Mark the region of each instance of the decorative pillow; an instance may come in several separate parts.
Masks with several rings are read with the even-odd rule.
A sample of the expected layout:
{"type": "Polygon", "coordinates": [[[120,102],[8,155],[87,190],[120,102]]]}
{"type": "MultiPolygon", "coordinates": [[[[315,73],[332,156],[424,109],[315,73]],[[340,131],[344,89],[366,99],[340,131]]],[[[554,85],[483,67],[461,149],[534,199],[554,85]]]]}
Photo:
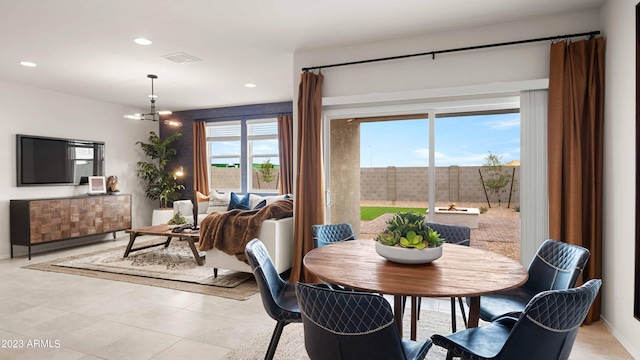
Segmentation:
{"type": "Polygon", "coordinates": [[[255,210],[263,208],[267,204],[267,200],[265,199],[261,201],[254,207],[253,206],[253,210],[255,210]]]}
{"type": "Polygon", "coordinates": [[[197,210],[199,214],[205,214],[207,211],[208,205],[209,207],[210,196],[206,195],[203,194],[198,191],[195,191],[195,196],[196,200],[197,210]]]}
{"type": "Polygon", "coordinates": [[[258,195],[254,194],[250,194],[250,208],[254,208],[263,200],[268,198],[258,195]]]}
{"type": "Polygon", "coordinates": [[[289,194],[285,194],[283,195],[279,195],[266,197],[267,203],[267,205],[275,202],[280,200],[290,198],[289,194]]]}
{"type": "Polygon", "coordinates": [[[205,195],[202,193],[198,191],[195,191],[196,197],[197,202],[206,202],[210,201],[210,197],[209,195],[205,195]]]}
{"type": "Polygon", "coordinates": [[[246,194],[241,200],[234,192],[230,192],[230,200],[227,211],[228,210],[238,209],[245,210],[249,210],[251,209],[250,204],[250,194],[246,194]]]}
{"type": "Polygon", "coordinates": [[[222,212],[227,211],[230,201],[230,193],[221,193],[214,191],[209,195],[210,199],[205,213],[218,212],[222,212]]]}

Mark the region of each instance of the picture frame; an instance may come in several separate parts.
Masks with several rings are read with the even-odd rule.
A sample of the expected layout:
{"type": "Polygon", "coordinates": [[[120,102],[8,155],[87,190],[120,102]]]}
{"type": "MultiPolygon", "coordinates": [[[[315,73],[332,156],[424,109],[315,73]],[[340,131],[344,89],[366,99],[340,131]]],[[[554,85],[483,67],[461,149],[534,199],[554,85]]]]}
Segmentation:
{"type": "Polygon", "coordinates": [[[94,195],[105,194],[106,192],[106,180],[104,176],[89,176],[88,178],[89,190],[89,195],[94,195]]]}

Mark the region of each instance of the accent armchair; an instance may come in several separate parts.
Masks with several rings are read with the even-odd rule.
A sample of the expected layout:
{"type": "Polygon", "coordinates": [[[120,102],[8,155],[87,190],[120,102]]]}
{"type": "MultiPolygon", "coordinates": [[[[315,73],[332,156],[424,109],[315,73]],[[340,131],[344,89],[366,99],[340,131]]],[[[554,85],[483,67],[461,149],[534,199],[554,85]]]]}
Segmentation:
{"type": "Polygon", "coordinates": [[[311,229],[316,248],[336,242],[344,241],[355,240],[355,235],[351,225],[347,223],[340,223],[338,224],[312,225],[311,229]]]}
{"type": "Polygon", "coordinates": [[[527,305],[519,318],[507,316],[501,317],[488,325],[469,329],[446,336],[436,334],[431,337],[435,344],[448,350],[447,360],[451,360],[454,356],[469,360],[512,359],[525,360],[564,360],[568,359],[579,328],[586,316],[601,286],[601,279],[589,280],[582,287],[563,290],[551,290],[535,295],[527,305]]]}
{"type": "Polygon", "coordinates": [[[432,343],[429,338],[419,342],[404,339],[400,337],[390,305],[381,295],[352,291],[331,290],[314,284],[296,283],[296,292],[302,313],[305,347],[309,356],[313,360],[336,359],[365,359],[369,360],[406,359],[424,359],[432,343]]]}
{"type": "Polygon", "coordinates": [[[586,248],[553,240],[546,240],[540,247],[528,269],[529,277],[526,283],[517,288],[489,295],[481,296],[480,301],[480,319],[487,321],[492,321],[504,315],[518,317],[530,300],[537,294],[544,291],[566,289],[574,287],[590,256],[590,252],[586,248]]]}
{"type": "MultiPolygon", "coordinates": [[[[470,245],[471,229],[466,226],[448,225],[436,223],[426,223],[431,229],[439,233],[441,237],[447,243],[468,246],[470,245]]],[[[451,315],[452,331],[454,334],[457,330],[456,309],[456,298],[450,298],[451,306],[451,315]]],[[[457,298],[465,327],[467,327],[467,319],[462,298],[457,298]]],[[[421,298],[419,298],[417,302],[417,317],[419,320],[421,305],[421,298]]],[[[406,302],[406,297],[402,299],[406,302]]]]}
{"type": "Polygon", "coordinates": [[[277,321],[267,352],[265,359],[273,359],[278,343],[284,327],[290,323],[301,322],[301,316],[295,292],[294,284],[289,283],[283,280],[278,273],[274,265],[264,244],[258,239],[253,239],[245,246],[245,252],[250,265],[259,288],[264,308],[269,316],[277,321]]]}

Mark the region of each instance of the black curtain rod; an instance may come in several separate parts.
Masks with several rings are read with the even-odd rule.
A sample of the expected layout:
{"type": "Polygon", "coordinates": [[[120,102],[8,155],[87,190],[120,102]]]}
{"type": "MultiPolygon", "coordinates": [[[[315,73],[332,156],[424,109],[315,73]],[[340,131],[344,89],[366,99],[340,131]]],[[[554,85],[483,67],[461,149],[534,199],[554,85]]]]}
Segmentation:
{"type": "Polygon", "coordinates": [[[264,118],[269,117],[275,117],[283,115],[293,115],[293,112],[273,112],[269,113],[263,113],[247,114],[236,116],[223,115],[212,117],[200,118],[192,120],[195,122],[206,122],[222,120],[234,121],[243,120],[251,120],[264,118]]]}
{"type": "Polygon", "coordinates": [[[568,38],[585,36],[589,36],[590,39],[600,34],[600,31],[593,31],[589,32],[565,35],[560,35],[549,37],[532,39],[498,43],[483,45],[434,51],[428,52],[403,55],[381,58],[357,61],[334,64],[309,67],[302,68],[303,73],[311,70],[343,66],[360,64],[376,62],[394,60],[422,56],[431,55],[433,60],[437,54],[448,53],[496,47],[544,41],[549,41],[568,38]]]}

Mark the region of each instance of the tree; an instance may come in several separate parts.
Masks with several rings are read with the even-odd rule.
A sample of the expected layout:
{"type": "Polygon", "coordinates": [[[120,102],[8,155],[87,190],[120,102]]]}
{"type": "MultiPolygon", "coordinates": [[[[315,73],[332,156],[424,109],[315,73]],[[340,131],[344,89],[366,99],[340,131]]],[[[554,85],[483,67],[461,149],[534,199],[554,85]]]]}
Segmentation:
{"type": "Polygon", "coordinates": [[[269,158],[262,163],[260,168],[259,169],[261,179],[266,183],[269,183],[273,181],[274,176],[273,169],[274,165],[270,162],[269,158]]]}
{"type": "Polygon", "coordinates": [[[482,166],[482,169],[485,175],[481,177],[483,185],[488,192],[496,195],[498,199],[498,203],[500,204],[500,193],[506,192],[505,188],[513,178],[504,168],[504,166],[501,162],[501,157],[490,152],[485,158],[485,162],[482,166]]]}
{"type": "Polygon", "coordinates": [[[151,131],[147,143],[139,141],[135,143],[140,146],[145,155],[153,161],[151,162],[141,161],[137,163],[138,167],[137,173],[139,177],[146,181],[147,185],[145,192],[149,199],[159,201],[160,208],[167,208],[169,202],[177,200],[179,196],[179,191],[185,187],[178,183],[173,173],[166,172],[165,168],[169,159],[176,155],[177,151],[173,146],[176,141],[180,138],[182,134],[178,132],[164,139],[159,138],[155,132],[151,131]]]}

